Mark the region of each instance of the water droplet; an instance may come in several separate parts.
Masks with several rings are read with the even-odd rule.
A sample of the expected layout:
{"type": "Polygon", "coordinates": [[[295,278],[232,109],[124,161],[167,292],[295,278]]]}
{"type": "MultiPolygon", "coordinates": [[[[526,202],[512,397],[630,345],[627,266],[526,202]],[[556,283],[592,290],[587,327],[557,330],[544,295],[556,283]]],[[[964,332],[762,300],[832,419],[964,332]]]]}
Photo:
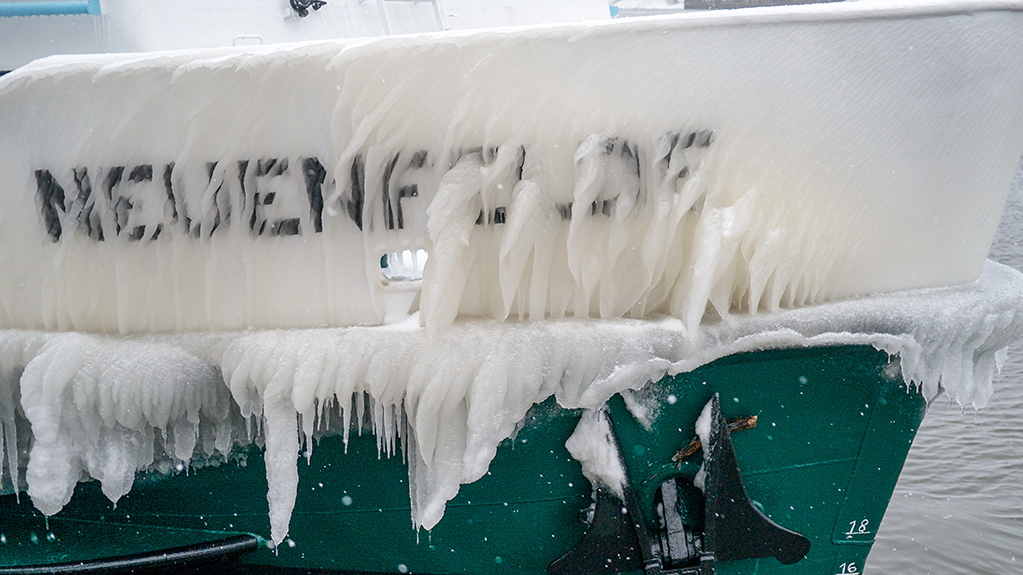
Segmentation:
{"type": "Polygon", "coordinates": [[[494,560],[495,564],[501,564],[503,561],[502,557],[498,556],[496,556],[494,560]]]}
{"type": "Polygon", "coordinates": [[[800,384],[804,384],[808,383],[808,379],[804,376],[799,376],[798,380],[800,384]]]}
{"type": "Polygon", "coordinates": [[[289,548],[293,548],[297,545],[296,544],[292,539],[288,538],[285,540],[289,548]]]}
{"type": "Polygon", "coordinates": [[[29,538],[32,544],[37,544],[39,543],[39,538],[35,532],[31,532],[29,538]]]}
{"type": "Polygon", "coordinates": [[[49,532],[46,537],[46,538],[49,542],[53,542],[56,541],[57,537],[56,536],[53,532],[49,532]]]}
{"type": "Polygon", "coordinates": [[[677,397],[673,394],[669,394],[667,397],[667,403],[670,405],[674,405],[677,401],[677,397]]]}
{"type": "Polygon", "coordinates": [[[351,505],[353,501],[351,497],[347,495],[344,495],[341,499],[342,504],[346,506],[350,506],[351,505]]]}
{"type": "Polygon", "coordinates": [[[398,564],[397,568],[400,573],[408,573],[408,568],[407,566],[403,564],[398,564]]]}

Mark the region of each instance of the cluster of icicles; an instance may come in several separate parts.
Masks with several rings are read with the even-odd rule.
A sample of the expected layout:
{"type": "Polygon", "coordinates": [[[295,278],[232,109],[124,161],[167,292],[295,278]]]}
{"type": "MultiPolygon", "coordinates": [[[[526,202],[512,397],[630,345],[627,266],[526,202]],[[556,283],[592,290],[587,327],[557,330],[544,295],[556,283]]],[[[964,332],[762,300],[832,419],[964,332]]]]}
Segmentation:
{"type": "Polygon", "coordinates": [[[919,384],[928,399],[944,390],[960,403],[984,405],[1006,346],[1023,331],[1023,274],[989,261],[979,282],[965,286],[904,292],[787,311],[741,316],[704,324],[694,337],[676,318],[594,320],[571,318],[526,322],[461,321],[435,333],[420,327],[416,318],[389,326],[154,335],[111,335],[0,330],[0,431],[4,444],[0,477],[27,491],[37,509],[50,516],[67,504],[77,482],[91,478],[101,481],[103,491],[113,502],[130,490],[137,472],[162,470],[230,452],[239,445],[264,445],[272,539],[279,543],[286,536],[298,488],[301,452],[314,448],[312,438],[320,433],[348,434],[351,428],[372,427],[382,454],[394,455],[400,447],[408,461],[413,525],[430,529],[441,520],[446,502],[456,495],[460,485],[484,476],[499,444],[512,434],[531,406],[553,395],[567,408],[598,408],[614,394],[641,387],[667,374],[685,372],[729,354],[771,348],[850,344],[872,345],[899,357],[902,379],[919,384]]]}
{"type": "Polygon", "coordinates": [[[427,212],[432,261],[425,271],[420,309],[426,327],[448,326],[460,315],[538,320],[547,317],[642,317],[657,313],[673,315],[695,330],[710,305],[722,317],[737,309],[769,310],[821,302],[831,281],[828,260],[829,240],[823,236],[810,243],[800,235],[810,227],[795,221],[787,230],[770,224],[755,187],[735,199],[708,184],[707,165],[714,150],[711,130],[666,134],[649,149],[603,134],[591,134],[575,149],[572,203],[557,204],[549,189],[542,160],[507,142],[491,155],[465,154],[443,177],[427,212]],[[495,230],[479,226],[480,219],[492,220],[494,210],[501,210],[503,229],[495,230]]]}

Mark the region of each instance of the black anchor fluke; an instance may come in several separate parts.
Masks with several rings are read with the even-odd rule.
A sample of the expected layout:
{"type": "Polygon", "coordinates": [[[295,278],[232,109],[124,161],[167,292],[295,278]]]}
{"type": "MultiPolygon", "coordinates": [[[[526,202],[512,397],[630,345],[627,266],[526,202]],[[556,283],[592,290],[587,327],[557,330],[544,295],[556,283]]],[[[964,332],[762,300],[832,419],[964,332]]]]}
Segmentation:
{"type": "MultiPolygon", "coordinates": [[[[648,529],[630,484],[624,485],[624,501],[605,487],[598,487],[594,512],[589,530],[575,547],[548,567],[550,575],[614,573],[643,569],[649,575],[713,575],[715,562],[770,557],[774,557],[784,564],[791,564],[805,558],[811,542],[803,535],[779,526],[755,507],[744,487],[729,433],[729,425],[721,413],[718,395],[710,400],[710,431],[705,449],[702,506],[699,491],[685,478],[672,479],[661,485],[660,529],[648,529]]],[[[621,451],[615,438],[615,445],[621,461],[621,451]]]]}

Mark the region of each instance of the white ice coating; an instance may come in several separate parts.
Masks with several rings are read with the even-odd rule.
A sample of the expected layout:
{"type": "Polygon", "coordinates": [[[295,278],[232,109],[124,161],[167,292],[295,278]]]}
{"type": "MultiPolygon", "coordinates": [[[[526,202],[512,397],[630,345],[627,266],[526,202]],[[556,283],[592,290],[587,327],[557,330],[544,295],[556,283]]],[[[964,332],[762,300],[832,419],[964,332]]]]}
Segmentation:
{"type": "Polygon", "coordinates": [[[96,477],[112,501],[130,490],[133,474],[163,461],[183,461],[231,451],[232,446],[265,441],[272,538],[279,542],[286,535],[297,489],[301,445],[319,430],[347,434],[353,418],[370,422],[382,453],[393,454],[400,443],[408,458],[413,524],[427,528],[435,526],[460,485],[484,476],[500,442],[511,435],[530,407],[552,395],[567,408],[599,408],[612,395],[741,351],[849,343],[870,345],[900,357],[902,378],[920,384],[929,399],[944,389],[951,399],[981,407],[988,399],[1000,352],[1023,331],[1023,274],[988,261],[980,281],[964,286],[902,292],[773,313],[738,315],[702,325],[694,337],[677,318],[599,320],[571,318],[530,322],[459,321],[437,333],[420,327],[415,318],[391,326],[151,335],[97,335],[14,330],[0,331],[0,423],[4,440],[4,480],[18,473],[38,509],[53,515],[67,502],[76,481],[96,477]]]}
{"type": "Polygon", "coordinates": [[[712,402],[709,401],[702,410],[700,415],[695,423],[695,431],[700,440],[703,445],[707,446],[711,445],[710,440],[710,436],[712,412],[712,402]]]}
{"type": "Polygon", "coordinates": [[[933,5],[855,3],[616,22],[251,48],[46,59],[0,77],[0,423],[4,447],[1,479],[23,486],[44,514],[61,510],[79,479],[96,478],[113,501],[127,492],[137,471],[192,460],[254,442],[265,444],[272,539],[283,541],[295,502],[301,445],[321,429],[347,434],[353,418],[370,421],[382,452],[407,452],[413,525],[432,528],[461,484],[483,477],[498,447],[533,405],[553,395],[566,408],[598,408],[612,395],[739,351],[846,343],[868,344],[900,356],[903,378],[967,404],[986,403],[1000,350],[1021,332],[1023,275],[984,261],[1023,145],[1023,8],[1019,2],[940,2],[933,5]]]}
{"type": "MultiPolygon", "coordinates": [[[[695,423],[695,431],[705,449],[703,451],[705,461],[709,453],[709,449],[705,446],[711,446],[710,437],[712,413],[712,404],[713,400],[706,403],[695,423]]],[[[706,476],[705,465],[701,465],[693,480],[693,485],[703,491],[706,476]]]]}
{"type": "Polygon", "coordinates": [[[606,412],[601,409],[587,409],[583,414],[575,430],[565,444],[569,454],[581,464],[583,474],[594,486],[601,485],[608,487],[623,501],[626,477],[606,412]]]}
{"type": "Polygon", "coordinates": [[[418,308],[423,325],[439,330],[459,317],[524,318],[674,316],[695,331],[705,314],[768,311],[877,292],[965,283],[977,279],[1023,145],[1023,5],[1013,2],[847,3],[567,25],[261,47],[46,59],[5,75],[0,87],[0,327],[118,333],[380,324],[418,308]],[[429,252],[420,295],[395,288],[380,270],[383,255],[429,252]]]}

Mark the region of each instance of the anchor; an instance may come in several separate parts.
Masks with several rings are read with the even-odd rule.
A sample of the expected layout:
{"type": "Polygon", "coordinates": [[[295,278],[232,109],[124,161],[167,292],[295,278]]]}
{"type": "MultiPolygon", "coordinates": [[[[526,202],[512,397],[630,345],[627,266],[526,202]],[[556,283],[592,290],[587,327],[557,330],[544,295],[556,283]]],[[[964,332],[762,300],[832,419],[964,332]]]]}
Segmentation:
{"type": "MultiPolygon", "coordinates": [[[[716,393],[710,401],[711,412],[710,431],[705,451],[704,469],[705,475],[702,493],[687,480],[678,478],[664,482],[660,488],[660,529],[649,529],[630,484],[623,486],[624,501],[606,487],[598,486],[593,517],[589,529],[576,546],[548,566],[549,575],[565,575],[583,573],[616,573],[643,569],[647,575],[713,575],[717,561],[775,557],[783,564],[792,564],[804,558],[810,549],[809,539],[774,522],[756,507],[746,492],[730,437],[729,424],[721,413],[719,399],[716,393]]],[[[621,461],[621,449],[612,432],[614,442],[621,461]]]]}

